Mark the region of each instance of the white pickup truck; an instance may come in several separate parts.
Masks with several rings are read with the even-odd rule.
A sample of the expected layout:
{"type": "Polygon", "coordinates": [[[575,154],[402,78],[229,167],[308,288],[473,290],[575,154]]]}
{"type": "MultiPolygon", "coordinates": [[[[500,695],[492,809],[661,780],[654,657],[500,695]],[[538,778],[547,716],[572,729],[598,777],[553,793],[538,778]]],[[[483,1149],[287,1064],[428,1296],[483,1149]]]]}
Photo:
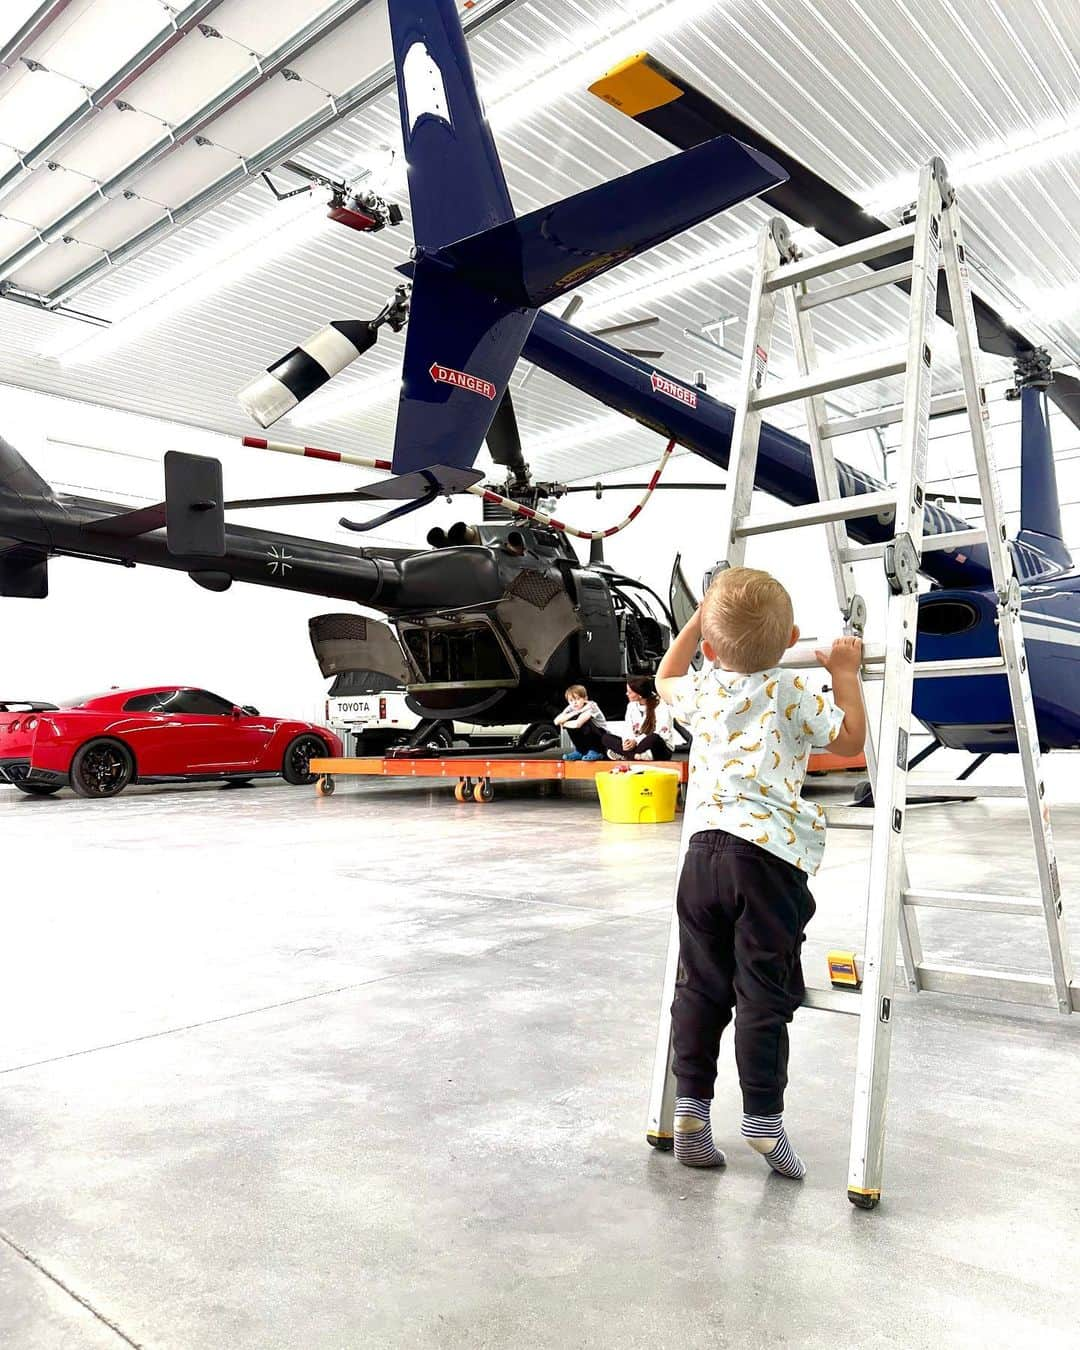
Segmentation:
{"type": "MultiPolygon", "coordinates": [[[[380,755],[392,748],[406,745],[421,726],[422,719],[407,706],[407,691],[390,677],[373,671],[349,671],[336,676],[326,696],[321,718],[341,738],[347,755],[380,755]]],[[[559,732],[551,723],[535,724],[527,728],[519,726],[481,726],[468,723],[455,722],[430,725],[417,744],[429,748],[507,748],[520,742],[523,748],[547,749],[559,743],[559,732]]]]}

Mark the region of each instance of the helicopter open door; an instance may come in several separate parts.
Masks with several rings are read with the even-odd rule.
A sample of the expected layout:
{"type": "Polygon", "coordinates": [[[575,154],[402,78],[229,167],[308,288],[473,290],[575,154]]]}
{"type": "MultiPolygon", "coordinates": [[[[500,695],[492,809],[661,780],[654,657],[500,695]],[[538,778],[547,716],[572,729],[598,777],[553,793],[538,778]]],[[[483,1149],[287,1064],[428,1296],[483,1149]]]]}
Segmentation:
{"type": "MultiPolygon", "coordinates": [[[[694,615],[699,603],[692,590],[681,565],[681,554],[677,554],[674,560],[669,587],[669,601],[675,628],[672,637],[684,627],[694,615]]],[[[703,659],[699,648],[692,659],[691,665],[695,670],[700,668],[703,659]]]]}
{"type": "Polygon", "coordinates": [[[354,614],[331,614],[313,617],[309,622],[310,640],[321,672],[326,678],[348,671],[373,671],[387,676],[400,685],[412,683],[416,678],[392,629],[386,624],[354,614]]]}
{"type": "Polygon", "coordinates": [[[699,604],[686,578],[681,565],[681,553],[675,556],[669,587],[669,596],[670,608],[676,631],[680,631],[693,616],[699,604]]]}

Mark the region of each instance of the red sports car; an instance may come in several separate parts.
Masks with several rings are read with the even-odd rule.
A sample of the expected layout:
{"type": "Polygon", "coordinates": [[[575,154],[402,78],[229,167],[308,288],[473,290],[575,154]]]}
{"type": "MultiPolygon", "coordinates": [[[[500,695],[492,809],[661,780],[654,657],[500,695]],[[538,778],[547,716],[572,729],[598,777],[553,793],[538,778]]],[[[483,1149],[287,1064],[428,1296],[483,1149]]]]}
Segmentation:
{"type": "Polygon", "coordinates": [[[29,795],[46,796],[69,785],[80,797],[113,797],[130,784],[224,780],[241,782],[260,777],[282,777],[293,785],[313,782],[308,763],[313,757],[342,755],[341,741],[328,729],[306,722],[261,716],[254,707],[241,707],[199,688],[170,686],[111,692],[75,701],[62,708],[40,703],[0,701],[0,779],[29,795]]]}

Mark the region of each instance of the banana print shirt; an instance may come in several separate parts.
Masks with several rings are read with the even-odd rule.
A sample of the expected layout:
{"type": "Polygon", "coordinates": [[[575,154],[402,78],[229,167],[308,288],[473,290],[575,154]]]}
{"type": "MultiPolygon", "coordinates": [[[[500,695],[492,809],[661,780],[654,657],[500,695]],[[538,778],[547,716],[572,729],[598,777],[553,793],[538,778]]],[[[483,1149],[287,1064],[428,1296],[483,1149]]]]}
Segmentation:
{"type": "Polygon", "coordinates": [[[816,873],[822,858],[825,836],[824,809],[801,798],[810,749],[827,746],[839,734],[844,715],[828,693],[818,692],[807,675],[778,668],[744,676],[708,665],[682,679],[673,705],[674,715],[693,735],[686,809],[687,837],[700,830],[721,829],[750,841],[810,874],[816,873]]]}

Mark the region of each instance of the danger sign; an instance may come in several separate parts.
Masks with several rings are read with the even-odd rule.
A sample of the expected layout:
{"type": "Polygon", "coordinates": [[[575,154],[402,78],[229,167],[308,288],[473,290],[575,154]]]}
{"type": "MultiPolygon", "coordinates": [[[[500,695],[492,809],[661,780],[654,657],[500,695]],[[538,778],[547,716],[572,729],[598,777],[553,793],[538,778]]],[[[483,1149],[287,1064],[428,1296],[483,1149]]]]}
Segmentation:
{"type": "Polygon", "coordinates": [[[654,371],[651,376],[652,391],[662,393],[692,408],[697,408],[697,396],[696,392],[672,381],[654,371]]]}
{"type": "Polygon", "coordinates": [[[434,362],[429,371],[431,378],[437,383],[445,383],[481,395],[492,401],[496,395],[496,386],[491,382],[465,372],[446,367],[434,362]]]}

